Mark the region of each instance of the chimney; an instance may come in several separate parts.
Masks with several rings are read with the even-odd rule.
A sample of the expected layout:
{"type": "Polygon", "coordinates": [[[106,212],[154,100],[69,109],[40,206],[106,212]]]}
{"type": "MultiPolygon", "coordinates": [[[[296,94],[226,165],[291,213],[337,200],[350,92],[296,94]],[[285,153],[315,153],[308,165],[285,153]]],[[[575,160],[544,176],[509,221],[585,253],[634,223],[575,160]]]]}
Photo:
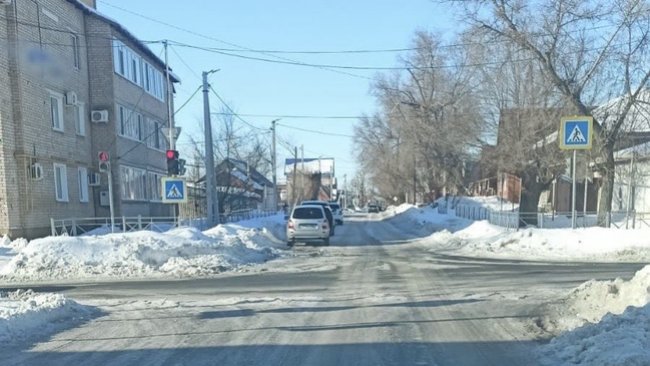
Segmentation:
{"type": "Polygon", "coordinates": [[[82,3],[86,5],[91,8],[96,9],[96,0],[78,0],[82,3]]]}

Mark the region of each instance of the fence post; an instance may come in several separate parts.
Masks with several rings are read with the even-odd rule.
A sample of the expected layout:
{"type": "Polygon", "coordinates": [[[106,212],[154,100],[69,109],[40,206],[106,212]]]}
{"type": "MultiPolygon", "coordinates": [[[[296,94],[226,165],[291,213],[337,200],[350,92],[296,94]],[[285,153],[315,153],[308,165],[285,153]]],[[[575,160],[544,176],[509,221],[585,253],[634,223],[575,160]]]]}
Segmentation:
{"type": "Polygon", "coordinates": [[[122,216],[122,220],[123,232],[126,233],[127,231],[126,223],[126,219],[125,216],[122,216]]]}
{"type": "Polygon", "coordinates": [[[56,233],[55,222],[54,218],[50,218],[51,228],[51,234],[52,236],[56,236],[56,233]]]}
{"type": "Polygon", "coordinates": [[[72,234],[73,236],[77,236],[77,224],[76,219],[73,218],[71,221],[72,227],[72,234]]]}
{"type": "Polygon", "coordinates": [[[142,230],[142,218],[140,214],[138,216],[138,230],[142,230]]]}

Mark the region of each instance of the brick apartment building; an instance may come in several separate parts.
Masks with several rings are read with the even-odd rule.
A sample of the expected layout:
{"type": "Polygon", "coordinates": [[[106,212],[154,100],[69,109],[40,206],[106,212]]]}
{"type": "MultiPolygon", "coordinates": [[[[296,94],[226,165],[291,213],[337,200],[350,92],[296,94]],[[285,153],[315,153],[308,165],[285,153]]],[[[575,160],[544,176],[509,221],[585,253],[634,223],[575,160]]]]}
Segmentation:
{"type": "MultiPolygon", "coordinates": [[[[167,87],[164,63],[142,42],[117,22],[96,12],[94,0],[6,0],[0,3],[0,48],[7,52],[0,52],[0,233],[31,238],[48,234],[50,218],[62,218],[108,216],[107,183],[106,174],[98,174],[97,153],[108,150],[111,158],[116,215],[169,216],[171,209],[160,202],[160,178],[166,174],[165,152],[168,143],[162,128],[168,125],[167,87]]],[[[180,80],[172,74],[169,89],[180,80]]]]}

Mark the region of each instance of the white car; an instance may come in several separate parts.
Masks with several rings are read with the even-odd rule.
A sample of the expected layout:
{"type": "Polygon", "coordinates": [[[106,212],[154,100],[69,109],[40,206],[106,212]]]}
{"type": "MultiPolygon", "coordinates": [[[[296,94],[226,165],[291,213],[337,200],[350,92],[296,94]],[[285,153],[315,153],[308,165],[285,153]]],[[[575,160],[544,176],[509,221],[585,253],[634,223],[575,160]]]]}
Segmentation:
{"type": "Polygon", "coordinates": [[[301,205],[294,208],[288,219],[286,230],[287,242],[288,246],[292,247],[296,241],[302,241],[307,242],[317,240],[322,241],[325,245],[329,245],[330,231],[330,226],[325,212],[325,208],[319,205],[301,205]]]}
{"type": "Polygon", "coordinates": [[[331,208],[336,225],[343,225],[344,221],[343,216],[343,211],[339,203],[335,202],[329,202],[329,205],[331,208]]]}

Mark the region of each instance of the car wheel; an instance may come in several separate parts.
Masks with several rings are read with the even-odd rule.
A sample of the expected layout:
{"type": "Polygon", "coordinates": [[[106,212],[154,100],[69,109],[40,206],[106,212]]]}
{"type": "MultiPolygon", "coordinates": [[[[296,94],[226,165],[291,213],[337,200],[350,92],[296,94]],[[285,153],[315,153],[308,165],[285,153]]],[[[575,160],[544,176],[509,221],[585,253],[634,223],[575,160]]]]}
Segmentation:
{"type": "Polygon", "coordinates": [[[287,244],[287,246],[291,248],[292,247],[295,245],[295,241],[288,241],[287,244]]]}
{"type": "Polygon", "coordinates": [[[329,238],[325,238],[323,242],[325,246],[329,246],[330,244],[330,240],[329,238]]]}

